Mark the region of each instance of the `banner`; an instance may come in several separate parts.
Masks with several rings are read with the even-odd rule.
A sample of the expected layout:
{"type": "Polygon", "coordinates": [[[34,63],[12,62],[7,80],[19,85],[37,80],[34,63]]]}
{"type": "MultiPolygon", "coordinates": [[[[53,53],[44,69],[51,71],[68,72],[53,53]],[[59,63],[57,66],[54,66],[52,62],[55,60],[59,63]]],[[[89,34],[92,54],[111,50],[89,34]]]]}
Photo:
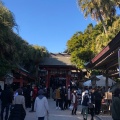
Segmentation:
{"type": "Polygon", "coordinates": [[[120,76],[120,48],[118,51],[118,65],[119,71],[118,69],[119,73],[119,78],[120,76]]]}
{"type": "Polygon", "coordinates": [[[2,90],[4,90],[4,81],[0,81],[0,85],[2,90]]]}

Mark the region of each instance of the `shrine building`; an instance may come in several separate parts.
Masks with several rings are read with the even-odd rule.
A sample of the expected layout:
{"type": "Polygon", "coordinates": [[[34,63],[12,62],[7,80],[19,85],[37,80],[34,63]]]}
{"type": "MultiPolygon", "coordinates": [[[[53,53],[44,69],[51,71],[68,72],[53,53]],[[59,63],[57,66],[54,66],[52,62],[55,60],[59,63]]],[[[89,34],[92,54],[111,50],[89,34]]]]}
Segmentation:
{"type": "Polygon", "coordinates": [[[70,54],[65,53],[61,53],[53,54],[55,53],[50,53],[49,56],[42,59],[39,65],[39,80],[40,84],[43,84],[44,83],[47,88],[53,85],[56,85],[56,82],[60,84],[61,86],[61,84],[66,86],[67,88],[69,84],[70,86],[70,82],[73,81],[80,81],[82,77],[82,71],[77,68],[76,66],[71,63],[70,58],[70,54]]]}

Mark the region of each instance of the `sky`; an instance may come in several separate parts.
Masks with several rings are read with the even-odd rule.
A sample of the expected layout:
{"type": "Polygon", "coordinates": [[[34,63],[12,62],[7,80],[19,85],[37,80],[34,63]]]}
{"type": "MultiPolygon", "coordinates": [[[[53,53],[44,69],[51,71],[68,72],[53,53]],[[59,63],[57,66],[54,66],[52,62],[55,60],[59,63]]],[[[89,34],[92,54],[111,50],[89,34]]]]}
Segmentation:
{"type": "Polygon", "coordinates": [[[15,20],[19,27],[19,32],[18,34],[31,45],[37,45],[46,47],[46,48],[49,52],[56,53],[63,52],[65,51],[67,47],[66,46],[67,42],[76,32],[81,31],[83,32],[86,28],[88,24],[93,23],[94,25],[97,23],[90,18],[85,19],[83,14],[78,7],[77,2],[77,0],[3,0],[5,6],[14,14],[15,20]]]}

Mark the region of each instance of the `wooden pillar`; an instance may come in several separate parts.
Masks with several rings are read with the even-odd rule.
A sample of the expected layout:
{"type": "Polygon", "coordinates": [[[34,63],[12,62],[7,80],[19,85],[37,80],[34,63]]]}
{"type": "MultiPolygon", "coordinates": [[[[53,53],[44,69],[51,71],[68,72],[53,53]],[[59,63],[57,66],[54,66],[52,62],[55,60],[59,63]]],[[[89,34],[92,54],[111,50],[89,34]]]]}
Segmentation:
{"type": "Polygon", "coordinates": [[[66,89],[68,85],[68,78],[69,80],[68,75],[67,73],[66,78],[66,89]]]}
{"type": "Polygon", "coordinates": [[[48,81],[48,87],[50,87],[50,71],[48,69],[48,79],[47,77],[48,81]]]}
{"type": "Polygon", "coordinates": [[[47,89],[50,85],[50,72],[51,71],[47,70],[46,79],[46,87],[47,89]]]}
{"type": "Polygon", "coordinates": [[[105,88],[107,92],[108,90],[108,70],[106,70],[106,83],[105,86],[106,84],[105,88]]]}
{"type": "Polygon", "coordinates": [[[20,87],[23,87],[23,78],[21,77],[19,81],[20,81],[20,87]]]}
{"type": "Polygon", "coordinates": [[[66,86],[67,88],[69,84],[70,86],[71,75],[71,71],[69,71],[71,70],[67,71],[66,82],[66,86]]]}

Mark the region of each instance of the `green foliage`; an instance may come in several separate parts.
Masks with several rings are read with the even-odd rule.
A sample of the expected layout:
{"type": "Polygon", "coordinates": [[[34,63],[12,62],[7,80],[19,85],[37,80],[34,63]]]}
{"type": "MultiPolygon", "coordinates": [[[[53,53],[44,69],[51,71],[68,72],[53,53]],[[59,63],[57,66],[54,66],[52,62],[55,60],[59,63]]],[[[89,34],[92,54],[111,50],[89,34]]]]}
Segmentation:
{"type": "Polygon", "coordinates": [[[0,60],[0,76],[3,76],[7,73],[12,69],[15,67],[15,66],[10,63],[10,62],[3,58],[1,59],[0,60]]]}
{"type": "Polygon", "coordinates": [[[12,28],[12,27],[16,26],[15,20],[12,12],[9,10],[4,6],[3,5],[1,1],[0,4],[0,24],[2,24],[2,25],[10,28],[11,30],[12,28]]]}
{"type": "Polygon", "coordinates": [[[76,65],[79,69],[86,67],[83,65],[87,62],[88,62],[104,48],[116,35],[120,30],[120,19],[119,17],[115,17],[113,23],[109,25],[108,30],[108,35],[104,34],[104,31],[102,27],[102,24],[100,23],[94,26],[91,24],[90,23],[87,27],[84,31],[85,32],[77,32],[72,36],[70,40],[67,41],[67,50],[65,50],[71,54],[71,59],[72,63],[76,65]]]}

